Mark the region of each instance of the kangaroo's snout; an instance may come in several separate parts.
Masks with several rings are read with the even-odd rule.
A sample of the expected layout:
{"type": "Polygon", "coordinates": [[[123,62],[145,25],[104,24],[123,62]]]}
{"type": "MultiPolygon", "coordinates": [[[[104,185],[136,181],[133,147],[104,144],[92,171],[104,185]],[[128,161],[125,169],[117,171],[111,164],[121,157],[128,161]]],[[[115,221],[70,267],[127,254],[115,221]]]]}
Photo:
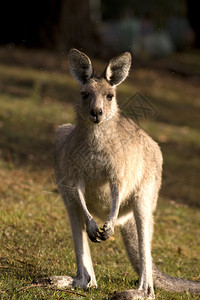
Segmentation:
{"type": "Polygon", "coordinates": [[[95,123],[99,123],[100,122],[102,118],[103,112],[102,108],[96,107],[95,107],[91,109],[90,112],[90,120],[95,123]]]}

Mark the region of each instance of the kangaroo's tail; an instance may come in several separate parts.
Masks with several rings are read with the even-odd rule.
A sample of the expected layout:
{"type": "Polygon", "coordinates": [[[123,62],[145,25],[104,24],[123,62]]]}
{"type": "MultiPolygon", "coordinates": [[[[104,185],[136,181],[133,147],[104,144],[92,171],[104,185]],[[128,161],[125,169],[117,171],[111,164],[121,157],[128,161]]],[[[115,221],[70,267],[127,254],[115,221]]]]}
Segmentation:
{"type": "Polygon", "coordinates": [[[175,277],[170,276],[165,274],[156,267],[154,263],[153,266],[153,277],[155,286],[162,289],[169,291],[180,292],[187,292],[187,291],[191,293],[200,293],[200,282],[190,281],[192,280],[183,279],[175,277]]]}
{"type": "MultiPolygon", "coordinates": [[[[196,282],[184,279],[169,276],[165,274],[157,268],[155,264],[153,264],[153,275],[154,285],[157,287],[168,291],[181,292],[200,293],[200,282],[196,282]]],[[[133,219],[129,219],[121,228],[121,232],[128,255],[132,265],[138,274],[139,274],[140,270],[139,265],[138,242],[137,232],[135,223],[133,219]]]]}

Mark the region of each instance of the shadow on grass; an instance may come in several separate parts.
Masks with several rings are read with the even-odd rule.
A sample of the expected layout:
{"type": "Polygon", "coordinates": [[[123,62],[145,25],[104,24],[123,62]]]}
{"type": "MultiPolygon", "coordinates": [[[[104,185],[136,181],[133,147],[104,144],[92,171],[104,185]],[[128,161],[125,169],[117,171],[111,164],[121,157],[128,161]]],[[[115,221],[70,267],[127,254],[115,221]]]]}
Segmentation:
{"type": "Polygon", "coordinates": [[[3,159],[15,165],[27,165],[25,164],[33,165],[38,164],[42,166],[47,165],[48,167],[52,167],[54,163],[54,125],[45,125],[39,122],[34,124],[35,128],[30,128],[30,132],[27,127],[24,130],[18,126],[17,130],[15,132],[15,125],[7,123],[5,129],[0,129],[0,132],[2,136],[1,141],[1,155],[3,159]]]}
{"type": "Polygon", "coordinates": [[[31,263],[25,260],[21,260],[13,258],[0,258],[1,266],[1,273],[4,278],[8,278],[12,277],[12,279],[21,279],[30,281],[30,282],[40,278],[48,277],[48,270],[45,270],[37,265],[36,266],[33,262],[31,263]]]}

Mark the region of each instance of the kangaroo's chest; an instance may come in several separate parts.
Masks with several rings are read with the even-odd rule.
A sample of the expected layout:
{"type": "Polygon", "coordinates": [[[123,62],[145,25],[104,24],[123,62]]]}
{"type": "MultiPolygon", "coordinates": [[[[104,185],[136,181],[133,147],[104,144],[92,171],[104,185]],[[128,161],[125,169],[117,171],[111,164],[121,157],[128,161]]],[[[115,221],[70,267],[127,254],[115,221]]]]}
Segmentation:
{"type": "Polygon", "coordinates": [[[90,183],[90,184],[94,183],[99,182],[99,184],[106,183],[104,182],[108,181],[108,177],[109,171],[111,167],[111,162],[108,153],[99,147],[94,144],[92,146],[87,143],[83,143],[71,151],[70,156],[69,154],[70,159],[69,163],[70,165],[70,169],[72,169],[74,174],[78,173],[77,174],[85,180],[83,181],[90,183]]]}

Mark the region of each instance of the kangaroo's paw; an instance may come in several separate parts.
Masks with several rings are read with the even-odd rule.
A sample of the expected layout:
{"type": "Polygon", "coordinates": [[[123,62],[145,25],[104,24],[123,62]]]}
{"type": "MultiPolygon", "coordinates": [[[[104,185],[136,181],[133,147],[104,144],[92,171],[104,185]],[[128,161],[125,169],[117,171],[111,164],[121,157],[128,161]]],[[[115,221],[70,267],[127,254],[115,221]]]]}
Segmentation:
{"type": "Polygon", "coordinates": [[[110,221],[106,221],[102,229],[101,227],[101,230],[103,230],[99,233],[101,237],[102,240],[107,240],[112,234],[113,236],[114,230],[114,226],[112,222],[110,221]]]}
{"type": "Polygon", "coordinates": [[[112,296],[110,300],[129,300],[142,299],[146,299],[150,300],[151,299],[155,299],[155,298],[154,294],[150,295],[146,294],[148,293],[142,290],[128,290],[126,291],[125,291],[118,293],[115,292],[113,296],[112,296]]]}
{"type": "Polygon", "coordinates": [[[97,224],[96,223],[94,219],[92,219],[87,223],[86,228],[86,229],[88,236],[92,242],[98,243],[100,242],[99,238],[100,239],[99,229],[97,224]]]}
{"type": "Polygon", "coordinates": [[[41,284],[45,286],[55,287],[60,288],[72,288],[77,287],[81,288],[86,289],[90,287],[97,287],[96,281],[87,280],[86,278],[77,278],[69,276],[50,276],[52,277],[38,279],[33,282],[35,284],[41,284]]]}

